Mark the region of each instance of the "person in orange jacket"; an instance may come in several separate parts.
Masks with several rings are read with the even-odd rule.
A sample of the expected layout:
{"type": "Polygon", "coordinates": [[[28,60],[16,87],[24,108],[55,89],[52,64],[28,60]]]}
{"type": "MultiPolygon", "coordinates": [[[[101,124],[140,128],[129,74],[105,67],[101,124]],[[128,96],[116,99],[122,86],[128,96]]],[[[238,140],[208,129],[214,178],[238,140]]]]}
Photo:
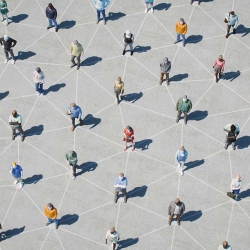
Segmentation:
{"type": "Polygon", "coordinates": [[[126,143],[126,148],[125,146],[124,151],[128,150],[127,149],[127,143],[132,143],[132,150],[133,152],[135,148],[134,147],[134,131],[130,126],[126,126],[128,127],[124,128],[124,136],[123,141],[127,142],[126,143]]]}
{"type": "Polygon", "coordinates": [[[48,222],[46,223],[46,227],[47,226],[52,223],[54,222],[55,224],[55,228],[58,229],[58,225],[59,225],[57,217],[57,209],[50,203],[48,203],[44,208],[44,215],[48,218],[48,222]]]}
{"type": "Polygon", "coordinates": [[[179,42],[180,40],[180,36],[182,37],[183,45],[184,48],[186,44],[185,34],[187,33],[187,25],[182,17],[181,19],[180,17],[180,21],[177,22],[175,26],[176,34],[177,32],[177,38],[175,42],[173,43],[175,44],[179,42]]]}

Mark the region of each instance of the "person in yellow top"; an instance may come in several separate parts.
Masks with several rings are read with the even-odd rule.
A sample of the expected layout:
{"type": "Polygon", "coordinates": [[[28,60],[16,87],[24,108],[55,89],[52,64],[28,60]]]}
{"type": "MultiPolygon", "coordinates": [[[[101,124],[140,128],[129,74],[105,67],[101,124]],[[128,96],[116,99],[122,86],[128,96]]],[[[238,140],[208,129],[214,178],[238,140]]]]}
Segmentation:
{"type": "Polygon", "coordinates": [[[57,209],[50,203],[48,203],[44,208],[44,215],[48,218],[48,222],[46,223],[46,227],[47,226],[52,223],[54,222],[55,224],[55,228],[58,229],[58,225],[59,225],[57,217],[57,209]]]}
{"type": "Polygon", "coordinates": [[[122,99],[122,96],[124,92],[124,82],[121,81],[121,77],[119,77],[115,80],[114,85],[114,92],[116,95],[117,100],[117,104],[119,104],[122,99]]]}
{"type": "Polygon", "coordinates": [[[84,51],[82,45],[76,40],[72,42],[70,48],[71,61],[72,63],[71,68],[72,68],[77,65],[77,69],[78,71],[80,67],[80,59],[81,55],[84,55],[84,51]],[[75,58],[77,58],[77,64],[75,62],[75,58]]]}
{"type": "Polygon", "coordinates": [[[175,29],[177,34],[177,38],[175,42],[173,43],[175,44],[179,42],[180,40],[180,35],[182,38],[183,42],[183,46],[184,48],[186,43],[185,36],[186,32],[187,34],[187,25],[182,17],[181,19],[180,17],[180,21],[177,22],[175,26],[175,29]]]}

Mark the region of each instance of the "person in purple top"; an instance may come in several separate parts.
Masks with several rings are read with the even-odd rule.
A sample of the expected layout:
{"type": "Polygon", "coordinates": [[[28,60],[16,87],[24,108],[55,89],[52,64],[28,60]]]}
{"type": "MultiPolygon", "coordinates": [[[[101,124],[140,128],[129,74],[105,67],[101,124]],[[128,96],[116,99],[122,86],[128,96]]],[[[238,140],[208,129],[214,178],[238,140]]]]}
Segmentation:
{"type": "Polygon", "coordinates": [[[124,197],[124,201],[126,204],[127,200],[127,193],[126,188],[128,184],[127,179],[124,175],[123,173],[120,173],[118,177],[115,178],[114,183],[115,191],[115,195],[114,202],[117,203],[118,197],[119,192],[123,193],[124,197]]]}
{"type": "Polygon", "coordinates": [[[75,119],[77,118],[79,121],[80,126],[82,125],[82,121],[81,116],[82,116],[82,112],[81,108],[74,103],[70,103],[72,104],[68,105],[66,114],[71,116],[72,121],[72,125],[71,130],[74,131],[75,127],[75,119]]]}
{"type": "Polygon", "coordinates": [[[46,28],[49,29],[52,27],[52,21],[55,26],[55,30],[57,33],[58,29],[58,25],[56,20],[57,16],[57,11],[51,3],[49,3],[47,8],[46,9],[45,14],[46,12],[46,17],[48,18],[49,26],[46,28]]]}
{"type": "Polygon", "coordinates": [[[24,184],[22,178],[23,174],[23,170],[21,166],[17,165],[16,162],[12,162],[10,169],[10,172],[15,180],[14,185],[16,185],[19,181],[20,183],[20,188],[22,188],[24,184]]]}

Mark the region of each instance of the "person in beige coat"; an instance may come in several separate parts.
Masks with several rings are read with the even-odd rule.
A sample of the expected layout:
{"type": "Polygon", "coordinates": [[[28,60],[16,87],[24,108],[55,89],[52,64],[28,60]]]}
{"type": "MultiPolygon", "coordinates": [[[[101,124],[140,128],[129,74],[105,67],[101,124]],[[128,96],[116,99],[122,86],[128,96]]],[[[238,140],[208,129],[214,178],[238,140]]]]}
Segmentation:
{"type": "Polygon", "coordinates": [[[179,200],[179,198],[177,198],[173,201],[171,201],[168,208],[169,222],[168,221],[169,226],[170,226],[174,216],[176,216],[177,223],[180,227],[180,218],[183,214],[185,210],[185,206],[184,203],[179,200]]]}
{"type": "Polygon", "coordinates": [[[76,40],[72,42],[70,48],[71,61],[72,63],[71,68],[72,68],[77,65],[77,70],[79,70],[80,66],[80,61],[81,63],[80,59],[81,55],[84,55],[84,51],[82,45],[76,40]],[[77,58],[77,63],[75,63],[75,58],[77,58]]]}
{"type": "Polygon", "coordinates": [[[119,104],[122,99],[122,96],[124,92],[124,82],[121,81],[121,77],[119,77],[115,80],[114,85],[114,92],[116,95],[117,100],[117,104],[119,104]]]}

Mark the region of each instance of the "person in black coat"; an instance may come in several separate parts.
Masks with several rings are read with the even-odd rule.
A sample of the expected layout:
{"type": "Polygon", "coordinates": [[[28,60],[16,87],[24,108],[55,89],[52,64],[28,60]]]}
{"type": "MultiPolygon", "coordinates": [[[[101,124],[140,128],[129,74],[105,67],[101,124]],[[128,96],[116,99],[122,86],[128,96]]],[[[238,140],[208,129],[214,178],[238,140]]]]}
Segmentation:
{"type": "Polygon", "coordinates": [[[49,26],[46,28],[49,29],[52,27],[52,21],[55,26],[55,30],[57,33],[58,29],[58,25],[56,20],[57,16],[57,11],[51,3],[49,3],[47,8],[46,9],[46,17],[48,18],[49,26]]]}
{"type": "Polygon", "coordinates": [[[0,43],[1,45],[4,49],[5,54],[6,58],[5,63],[7,63],[9,58],[9,53],[11,56],[12,60],[12,64],[16,63],[15,62],[13,50],[12,48],[16,45],[17,41],[13,39],[6,35],[3,36],[5,37],[0,38],[0,43]]]}

